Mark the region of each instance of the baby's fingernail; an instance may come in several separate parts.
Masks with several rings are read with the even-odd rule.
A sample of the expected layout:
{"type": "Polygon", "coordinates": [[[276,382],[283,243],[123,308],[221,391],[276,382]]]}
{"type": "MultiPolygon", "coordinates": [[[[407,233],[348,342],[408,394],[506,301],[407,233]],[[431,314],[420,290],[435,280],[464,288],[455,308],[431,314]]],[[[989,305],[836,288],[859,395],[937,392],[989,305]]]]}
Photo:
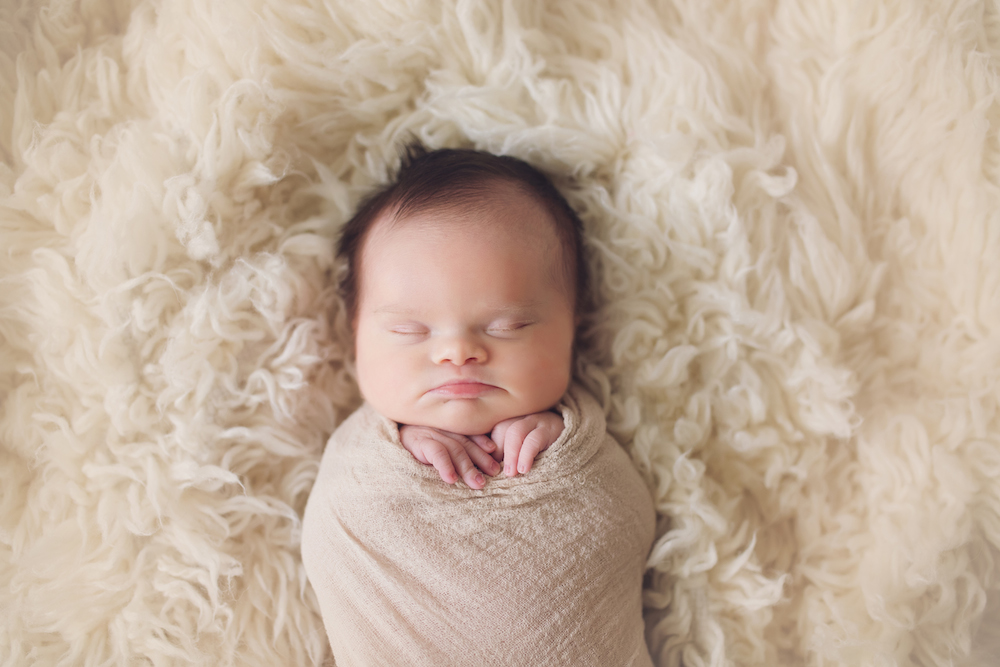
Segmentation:
{"type": "Polygon", "coordinates": [[[480,474],[476,474],[474,478],[474,482],[477,484],[483,484],[484,482],[484,477],[480,474]]]}
{"type": "Polygon", "coordinates": [[[522,474],[526,472],[527,466],[528,465],[521,463],[518,467],[518,471],[522,474]]]}

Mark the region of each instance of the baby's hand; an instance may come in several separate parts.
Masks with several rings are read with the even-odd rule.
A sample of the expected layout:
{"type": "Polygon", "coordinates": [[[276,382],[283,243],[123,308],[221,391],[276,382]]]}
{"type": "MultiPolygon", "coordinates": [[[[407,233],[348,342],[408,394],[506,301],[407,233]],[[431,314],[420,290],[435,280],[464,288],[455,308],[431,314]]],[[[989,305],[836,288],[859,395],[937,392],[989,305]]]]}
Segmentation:
{"type": "Polygon", "coordinates": [[[403,447],[413,455],[421,463],[434,466],[445,483],[453,484],[460,476],[470,488],[481,489],[486,484],[480,470],[492,476],[499,472],[500,466],[490,454],[496,450],[496,445],[485,435],[466,436],[428,427],[408,425],[400,425],[399,432],[403,447]]]}
{"type": "Polygon", "coordinates": [[[504,460],[504,472],[507,477],[512,477],[519,473],[526,473],[530,470],[535,457],[554,443],[563,431],[564,425],[562,417],[552,412],[547,411],[504,420],[495,426],[491,435],[497,449],[493,454],[493,458],[504,460]]]}

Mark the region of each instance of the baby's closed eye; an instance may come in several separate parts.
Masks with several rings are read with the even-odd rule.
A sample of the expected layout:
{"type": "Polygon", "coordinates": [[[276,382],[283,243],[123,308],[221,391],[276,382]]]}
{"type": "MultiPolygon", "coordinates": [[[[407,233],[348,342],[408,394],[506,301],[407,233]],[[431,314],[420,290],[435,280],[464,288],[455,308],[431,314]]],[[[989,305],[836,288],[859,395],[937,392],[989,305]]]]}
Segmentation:
{"type": "Polygon", "coordinates": [[[490,324],[485,330],[488,335],[499,337],[510,337],[523,331],[535,323],[531,321],[517,321],[515,322],[500,322],[490,324]]]}
{"type": "Polygon", "coordinates": [[[394,334],[410,336],[420,336],[427,335],[429,331],[426,326],[415,323],[406,323],[404,324],[396,324],[389,327],[389,331],[394,334]]]}

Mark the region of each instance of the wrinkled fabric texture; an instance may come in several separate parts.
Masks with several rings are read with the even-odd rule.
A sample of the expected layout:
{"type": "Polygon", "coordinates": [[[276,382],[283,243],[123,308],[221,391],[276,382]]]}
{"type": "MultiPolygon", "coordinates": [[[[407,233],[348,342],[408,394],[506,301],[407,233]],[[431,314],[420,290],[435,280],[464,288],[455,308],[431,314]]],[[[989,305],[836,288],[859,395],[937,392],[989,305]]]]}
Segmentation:
{"type": "Polygon", "coordinates": [[[340,426],[328,443],[303,521],[302,557],[317,596],[337,665],[344,667],[397,663],[404,655],[406,664],[428,666],[473,665],[518,666],[552,665],[645,667],[652,665],[644,640],[641,597],[643,571],[654,534],[655,517],[650,493],[626,454],[607,432],[601,406],[581,388],[572,388],[559,407],[565,424],[561,437],[539,456],[526,476],[488,478],[483,490],[444,483],[433,468],[419,463],[401,446],[397,426],[366,403],[340,426]]]}

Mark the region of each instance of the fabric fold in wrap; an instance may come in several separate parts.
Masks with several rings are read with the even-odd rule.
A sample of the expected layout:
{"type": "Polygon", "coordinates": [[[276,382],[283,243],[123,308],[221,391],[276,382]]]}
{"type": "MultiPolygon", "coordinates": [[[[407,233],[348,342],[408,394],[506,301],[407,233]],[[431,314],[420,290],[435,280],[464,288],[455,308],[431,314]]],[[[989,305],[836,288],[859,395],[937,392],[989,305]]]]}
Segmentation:
{"type": "Polygon", "coordinates": [[[417,462],[400,444],[397,425],[365,404],[339,427],[329,442],[305,512],[301,550],[306,570],[318,599],[337,666],[396,664],[445,666],[450,665],[652,665],[643,638],[641,591],[644,566],[654,535],[655,516],[650,494],[625,452],[607,433],[599,404],[583,390],[573,386],[559,405],[566,427],[557,441],[539,456],[528,475],[490,478],[482,491],[444,483],[433,468],[417,462]]]}

